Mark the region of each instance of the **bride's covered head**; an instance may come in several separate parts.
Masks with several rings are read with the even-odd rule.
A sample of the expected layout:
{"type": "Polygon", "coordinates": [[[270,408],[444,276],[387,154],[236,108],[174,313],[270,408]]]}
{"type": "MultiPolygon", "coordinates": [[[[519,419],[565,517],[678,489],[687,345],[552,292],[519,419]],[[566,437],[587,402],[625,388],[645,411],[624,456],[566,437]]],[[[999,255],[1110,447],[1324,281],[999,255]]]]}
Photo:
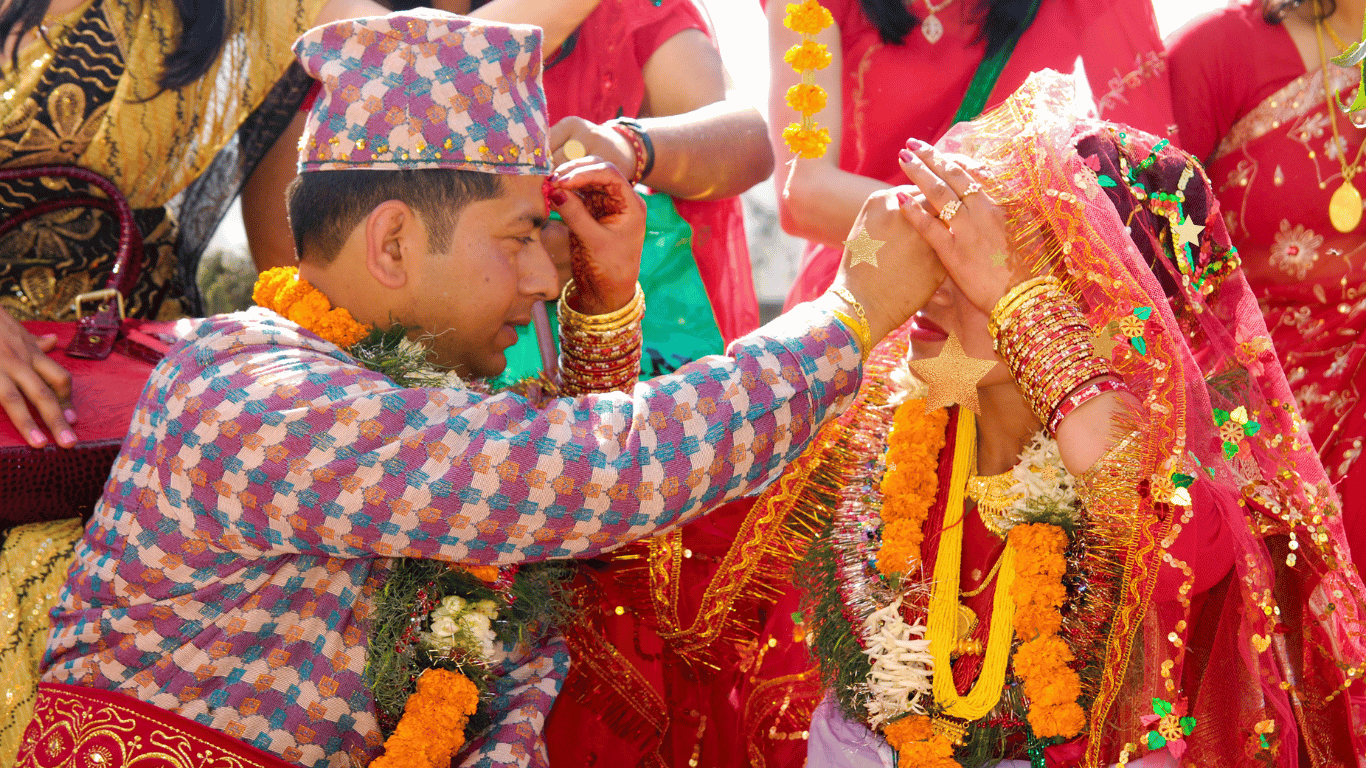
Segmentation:
{"type": "Polygon", "coordinates": [[[1350,564],[1338,504],[1297,408],[1200,163],[1163,140],[1119,125],[1090,120],[1069,78],[1047,72],[1034,75],[1003,107],[949,132],[940,149],[976,157],[990,169],[989,194],[1006,208],[1016,235],[1036,252],[1035,273],[1054,275],[1077,302],[1095,333],[1095,343],[1140,403],[1125,427],[1136,435],[1130,463],[1139,492],[1094,500],[1087,509],[1131,526],[1129,545],[1122,552],[1131,589],[1117,597],[1109,644],[1112,665],[1099,680],[1090,710],[1093,754],[1114,756],[1128,742],[1139,743],[1150,730],[1154,701],[1181,698],[1200,727],[1185,739],[1191,764],[1277,764],[1296,749],[1297,727],[1308,727],[1302,739],[1329,754],[1352,755],[1347,725],[1364,695],[1346,671],[1366,667],[1366,589],[1350,564]],[[1208,562],[1172,547],[1185,531],[1200,538],[1219,536],[1233,548],[1231,572],[1201,576],[1208,562]],[[1314,713],[1300,722],[1291,715],[1291,695],[1314,713]],[[1251,727],[1269,721],[1280,735],[1269,739],[1251,727]]]}

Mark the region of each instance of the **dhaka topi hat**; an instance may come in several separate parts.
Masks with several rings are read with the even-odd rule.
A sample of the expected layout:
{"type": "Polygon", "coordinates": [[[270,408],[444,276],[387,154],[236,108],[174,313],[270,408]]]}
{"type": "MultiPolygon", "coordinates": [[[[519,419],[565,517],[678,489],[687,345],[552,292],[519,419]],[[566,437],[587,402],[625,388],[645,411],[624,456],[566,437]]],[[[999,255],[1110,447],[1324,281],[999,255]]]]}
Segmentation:
{"type": "Polygon", "coordinates": [[[546,108],[541,79],[541,30],[536,27],[483,21],[427,9],[339,21],[309,30],[295,42],[294,51],[306,71],[321,83],[321,90],[311,109],[299,149],[299,172],[358,169],[389,170],[443,168],[515,175],[542,175],[550,173],[546,108]]]}

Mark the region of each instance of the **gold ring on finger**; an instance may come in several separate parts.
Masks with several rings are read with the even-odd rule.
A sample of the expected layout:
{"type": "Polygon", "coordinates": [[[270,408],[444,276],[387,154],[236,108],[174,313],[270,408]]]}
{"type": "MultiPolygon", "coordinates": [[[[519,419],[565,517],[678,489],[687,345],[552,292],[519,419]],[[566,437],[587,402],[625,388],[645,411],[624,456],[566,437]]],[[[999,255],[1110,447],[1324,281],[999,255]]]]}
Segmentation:
{"type": "Polygon", "coordinates": [[[977,182],[972,182],[959,197],[961,198],[965,198],[970,195],[976,193],[981,193],[983,189],[982,185],[977,182]]]}
{"type": "Polygon", "coordinates": [[[944,205],[939,215],[939,219],[947,226],[958,212],[961,206],[961,200],[955,198],[944,205]]]}
{"type": "Polygon", "coordinates": [[[586,148],[583,143],[576,139],[569,139],[563,146],[563,150],[565,157],[569,160],[575,160],[587,156],[586,148]]]}

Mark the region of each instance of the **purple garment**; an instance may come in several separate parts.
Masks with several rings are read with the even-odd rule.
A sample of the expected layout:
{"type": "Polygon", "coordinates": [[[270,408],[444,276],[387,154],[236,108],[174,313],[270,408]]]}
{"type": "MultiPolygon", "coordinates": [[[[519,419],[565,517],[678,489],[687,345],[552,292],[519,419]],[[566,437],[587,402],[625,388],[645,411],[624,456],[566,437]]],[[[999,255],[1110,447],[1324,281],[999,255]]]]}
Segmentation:
{"type": "Polygon", "coordinates": [[[880,735],[873,732],[863,724],[847,718],[831,695],[827,695],[815,709],[809,729],[808,749],[806,768],[894,768],[896,763],[894,751],[880,735]]]}
{"type": "MultiPolygon", "coordinates": [[[[102,500],[87,528],[56,612],[44,668],[44,680],[121,690],[307,766],[365,765],[382,747],[373,701],[363,679],[367,637],[365,624],[390,556],[412,556],[485,565],[594,555],[696,518],[702,511],[764,486],[856,392],[861,364],[853,337],[837,319],[809,305],[732,344],[731,358],[711,357],[622,393],[532,403],[513,393],[490,395],[463,389],[402,389],[359,365],[341,350],[264,309],[210,319],[162,361],[148,383],[102,500]]],[[[568,665],[563,643],[557,638],[543,647],[523,650],[499,695],[496,731],[475,742],[466,765],[546,765],[539,731],[568,665]]]]}
{"type": "MultiPolygon", "coordinates": [[[[831,696],[827,695],[813,713],[809,734],[806,768],[895,768],[897,763],[894,751],[881,735],[872,731],[863,724],[847,718],[831,696]]],[[[1160,749],[1129,761],[1128,768],[1177,768],[1177,762],[1168,750],[1160,749]]],[[[1031,763],[1027,760],[1004,759],[997,762],[994,768],[1030,768],[1031,763]]],[[[1120,768],[1115,764],[1109,768],[1120,768]]]]}

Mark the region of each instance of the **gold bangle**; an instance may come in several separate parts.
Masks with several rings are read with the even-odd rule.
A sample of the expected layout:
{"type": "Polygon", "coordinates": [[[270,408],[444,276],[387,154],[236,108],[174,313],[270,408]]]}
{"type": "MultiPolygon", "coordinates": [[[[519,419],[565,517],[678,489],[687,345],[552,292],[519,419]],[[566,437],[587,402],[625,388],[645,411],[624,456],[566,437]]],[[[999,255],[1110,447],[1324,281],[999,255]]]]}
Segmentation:
{"type": "Polygon", "coordinates": [[[871,331],[864,308],[847,289],[842,286],[832,286],[829,291],[848,303],[853,309],[857,316],[857,322],[845,313],[838,310],[833,310],[834,314],[849,328],[860,345],[861,358],[866,359],[871,351],[873,341],[871,335],[871,331]]]}
{"type": "Polygon", "coordinates": [[[563,288],[558,307],[559,318],[565,324],[585,327],[600,331],[616,330],[638,320],[644,314],[644,300],[643,291],[638,281],[632,299],[623,307],[612,312],[596,315],[588,315],[573,309],[569,304],[569,299],[577,294],[577,287],[572,277],[563,288]]]}
{"type": "MultiPolygon", "coordinates": [[[[1060,290],[1061,284],[1055,277],[1049,275],[1030,279],[1015,286],[1003,296],[998,301],[989,315],[989,329],[999,329],[1018,309],[1025,299],[1031,296],[1046,292],[1051,288],[1056,288],[1060,290]]],[[[993,338],[998,334],[992,332],[993,338]]]]}

